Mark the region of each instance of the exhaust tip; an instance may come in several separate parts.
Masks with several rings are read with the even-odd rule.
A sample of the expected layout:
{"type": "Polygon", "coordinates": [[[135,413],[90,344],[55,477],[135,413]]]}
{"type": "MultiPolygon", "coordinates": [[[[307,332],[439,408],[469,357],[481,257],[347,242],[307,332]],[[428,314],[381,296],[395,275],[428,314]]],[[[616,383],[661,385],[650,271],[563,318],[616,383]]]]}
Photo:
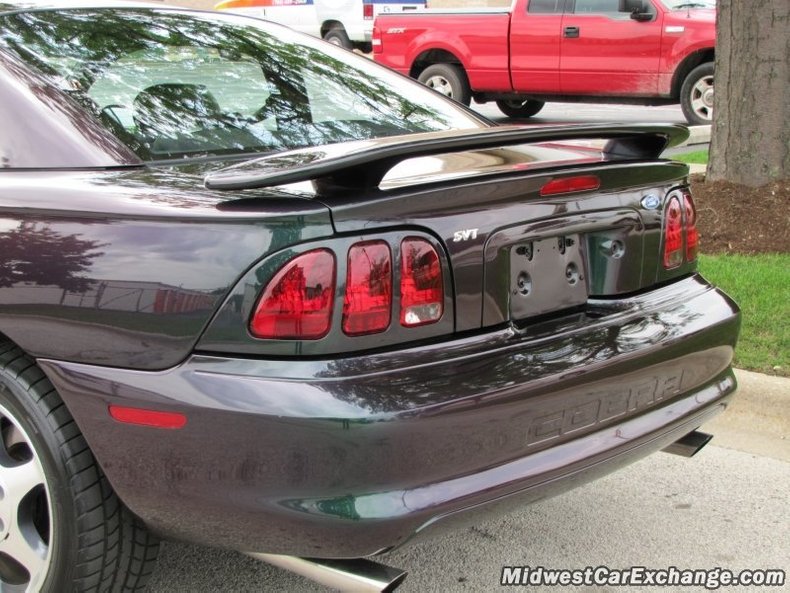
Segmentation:
{"type": "Polygon", "coordinates": [[[663,449],[664,452],[679,455],[685,457],[692,457],[704,447],[713,437],[713,435],[695,430],[685,435],[685,436],[663,449]]]}
{"type": "Polygon", "coordinates": [[[298,574],[327,587],[343,591],[352,591],[360,593],[385,593],[393,591],[399,587],[408,575],[406,571],[362,558],[345,560],[331,559],[302,558],[282,555],[247,552],[249,556],[298,574]]]}

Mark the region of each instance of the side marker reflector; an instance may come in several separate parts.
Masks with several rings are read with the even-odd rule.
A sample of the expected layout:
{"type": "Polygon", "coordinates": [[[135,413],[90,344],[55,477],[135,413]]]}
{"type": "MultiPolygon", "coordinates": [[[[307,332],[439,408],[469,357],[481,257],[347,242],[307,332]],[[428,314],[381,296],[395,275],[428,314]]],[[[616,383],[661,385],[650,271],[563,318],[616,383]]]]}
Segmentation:
{"type": "Polygon", "coordinates": [[[115,420],[122,423],[139,425],[157,428],[168,429],[179,429],[186,425],[187,419],[185,415],[180,413],[158,411],[124,406],[110,405],[109,410],[110,416],[115,420]]]}

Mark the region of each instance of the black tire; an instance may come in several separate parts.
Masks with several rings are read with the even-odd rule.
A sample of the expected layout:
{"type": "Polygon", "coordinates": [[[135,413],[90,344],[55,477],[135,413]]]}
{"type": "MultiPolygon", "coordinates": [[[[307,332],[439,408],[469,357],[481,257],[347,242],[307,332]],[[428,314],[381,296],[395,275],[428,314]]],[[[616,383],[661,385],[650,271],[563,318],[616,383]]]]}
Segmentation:
{"type": "Polygon", "coordinates": [[[353,46],[345,30],[341,27],[336,26],[328,30],[324,35],[323,39],[329,43],[351,50],[353,46]]]}
{"type": "Polygon", "coordinates": [[[711,61],[695,67],[686,77],[681,88],[680,100],[683,113],[688,123],[692,125],[702,125],[711,124],[713,113],[713,97],[714,65],[711,61]]]}
{"type": "Polygon", "coordinates": [[[545,102],[534,100],[497,100],[496,105],[504,115],[514,118],[528,118],[534,116],[544,108],[545,102]]]}
{"type": "Polygon", "coordinates": [[[152,572],[158,555],[159,543],[117,498],[60,396],[35,362],[9,341],[0,338],[0,481],[6,490],[4,498],[13,501],[12,514],[17,521],[11,521],[0,545],[0,590],[15,582],[24,591],[61,592],[129,592],[142,590],[152,572]],[[22,486],[11,477],[21,468],[32,477],[22,486]],[[37,547],[43,551],[32,561],[28,551],[37,547]],[[35,533],[29,546],[20,545],[21,537],[30,542],[31,533],[35,533]],[[24,565],[35,570],[23,570],[24,565]]]}
{"type": "Polygon", "coordinates": [[[466,73],[461,66],[455,64],[445,63],[441,63],[432,65],[423,70],[418,77],[419,81],[434,90],[469,107],[471,100],[471,90],[466,73]]]}

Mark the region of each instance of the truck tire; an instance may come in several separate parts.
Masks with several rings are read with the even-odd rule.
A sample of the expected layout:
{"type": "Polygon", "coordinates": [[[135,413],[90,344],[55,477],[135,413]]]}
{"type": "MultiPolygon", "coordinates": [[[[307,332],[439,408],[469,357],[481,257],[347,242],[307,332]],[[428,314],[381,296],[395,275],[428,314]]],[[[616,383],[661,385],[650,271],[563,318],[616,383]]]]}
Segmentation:
{"type": "Polygon", "coordinates": [[[35,362],[12,343],[0,337],[0,485],[4,493],[0,505],[0,589],[54,593],[62,591],[106,591],[116,593],[137,591],[143,588],[153,570],[160,544],[117,498],[60,396],[35,362]]]}
{"type": "Polygon", "coordinates": [[[351,50],[353,46],[345,30],[342,27],[336,26],[329,29],[324,35],[323,39],[329,43],[351,50]]]}
{"type": "Polygon", "coordinates": [[[528,118],[534,116],[544,108],[545,102],[533,100],[497,100],[496,105],[504,115],[514,118],[528,118]]]}
{"type": "Polygon", "coordinates": [[[418,77],[419,81],[434,90],[469,107],[471,100],[471,89],[466,74],[461,66],[455,64],[445,63],[441,63],[428,66],[418,77]]]}
{"type": "Polygon", "coordinates": [[[714,65],[711,61],[695,67],[686,77],[681,88],[680,100],[683,113],[690,125],[703,125],[710,124],[712,120],[713,110],[714,82],[714,65]]]}

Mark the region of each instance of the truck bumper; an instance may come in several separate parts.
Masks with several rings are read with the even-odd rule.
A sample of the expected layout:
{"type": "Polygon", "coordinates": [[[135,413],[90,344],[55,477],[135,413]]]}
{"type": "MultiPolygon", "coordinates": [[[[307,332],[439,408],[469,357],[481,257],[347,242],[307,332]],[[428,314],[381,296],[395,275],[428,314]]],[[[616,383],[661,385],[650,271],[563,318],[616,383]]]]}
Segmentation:
{"type": "Polygon", "coordinates": [[[557,325],[553,331],[535,335],[509,327],[447,341],[381,353],[328,360],[263,360],[194,355],[177,367],[157,373],[50,361],[39,361],[63,397],[119,497],[153,529],[166,536],[240,550],[315,557],[353,558],[379,553],[446,526],[479,520],[479,513],[522,504],[569,489],[661,449],[725,409],[736,384],[730,367],[740,321],[738,309],[728,297],[695,276],[639,296],[597,303],[607,314],[557,325]],[[167,430],[117,423],[107,412],[110,404],[180,412],[188,418],[183,429],[167,430]]]}

